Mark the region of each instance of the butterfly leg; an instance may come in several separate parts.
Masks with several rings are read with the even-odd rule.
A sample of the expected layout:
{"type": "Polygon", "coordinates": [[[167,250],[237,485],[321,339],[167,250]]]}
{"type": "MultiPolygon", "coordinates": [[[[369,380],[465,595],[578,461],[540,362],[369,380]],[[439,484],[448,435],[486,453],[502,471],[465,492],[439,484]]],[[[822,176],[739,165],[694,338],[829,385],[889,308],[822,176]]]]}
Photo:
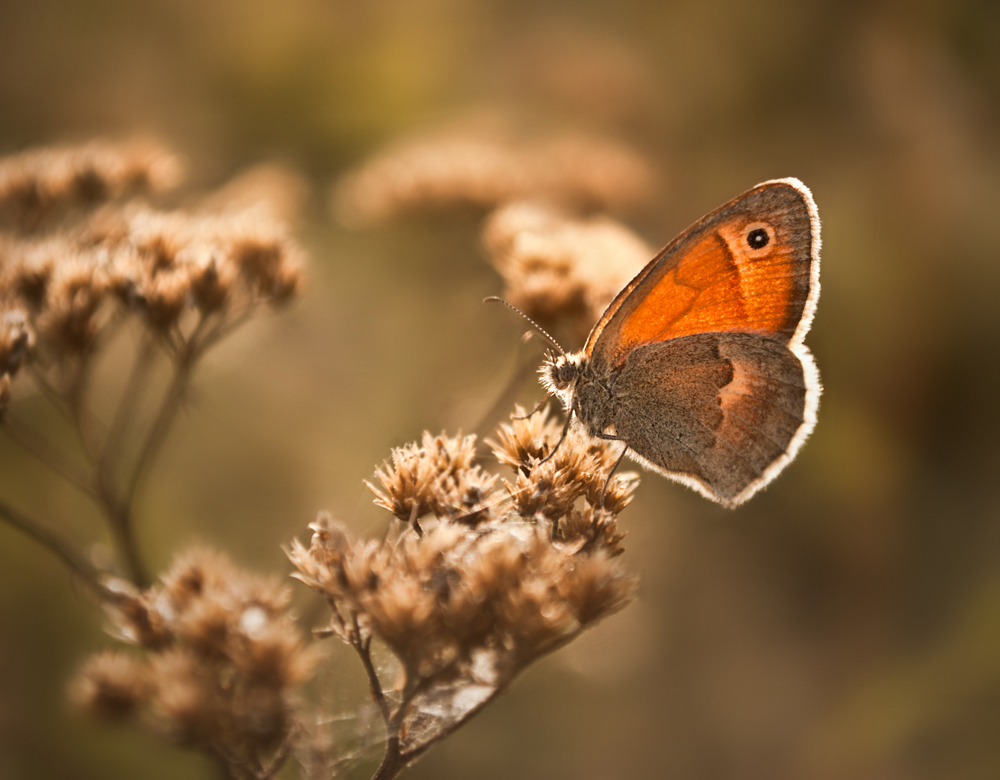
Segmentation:
{"type": "Polygon", "coordinates": [[[553,393],[549,390],[545,395],[531,412],[525,415],[512,417],[511,420],[524,420],[530,418],[540,411],[544,404],[552,397],[553,393]]]}
{"type": "MultiPolygon", "coordinates": [[[[609,472],[602,489],[598,508],[603,510],[605,496],[613,476],[624,459],[628,449],[627,445],[622,448],[622,451],[611,470],[609,472]]],[[[597,437],[605,440],[618,441],[624,441],[623,437],[601,433],[597,437]]]]}
{"type": "Polygon", "coordinates": [[[568,414],[559,439],[550,453],[538,462],[538,465],[544,464],[553,458],[553,457],[567,437],[569,428],[575,411],[575,406],[568,414]]]}

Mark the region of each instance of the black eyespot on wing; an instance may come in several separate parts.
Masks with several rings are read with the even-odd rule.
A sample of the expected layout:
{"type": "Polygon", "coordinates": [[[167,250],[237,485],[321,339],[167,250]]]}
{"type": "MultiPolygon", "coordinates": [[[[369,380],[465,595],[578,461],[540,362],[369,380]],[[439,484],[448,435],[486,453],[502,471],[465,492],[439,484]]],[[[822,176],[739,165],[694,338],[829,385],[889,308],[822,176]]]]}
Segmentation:
{"type": "Polygon", "coordinates": [[[748,233],[746,239],[748,244],[751,249],[758,250],[766,246],[770,241],[770,236],[767,230],[763,228],[756,228],[748,233]]]}

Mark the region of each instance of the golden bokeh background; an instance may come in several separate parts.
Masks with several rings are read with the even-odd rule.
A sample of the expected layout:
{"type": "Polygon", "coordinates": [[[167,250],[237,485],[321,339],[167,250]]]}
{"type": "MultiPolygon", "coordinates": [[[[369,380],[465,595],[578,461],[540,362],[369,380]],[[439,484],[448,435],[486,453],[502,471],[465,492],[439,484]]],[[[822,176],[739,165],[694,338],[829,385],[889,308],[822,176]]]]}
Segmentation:
{"type": "MultiPolygon", "coordinates": [[[[712,0],[648,1],[237,0],[6,0],[0,7],[0,154],[43,143],[152,134],[187,156],[192,187],[214,187],[253,163],[276,160],[303,173],[313,192],[298,234],[311,255],[308,289],[292,310],[254,322],[212,353],[196,378],[195,394],[142,495],[140,542],[154,570],[195,541],[226,549],[239,564],[263,571],[290,571],[280,548],[324,508],[359,533],[378,532],[386,522],[361,482],[391,450],[429,430],[474,431],[529,348],[519,345],[520,323],[479,301],[502,288],[479,243],[480,217],[458,211],[352,231],[331,218],[326,196],[336,178],[396,138],[471,117],[515,117],[520,127],[600,134],[632,145],[647,157],[660,186],[656,202],[627,221],[646,241],[659,246],[702,214],[764,179],[796,175],[812,189],[823,221],[823,292],[810,338],[825,385],[817,429],[796,462],[764,493],[733,513],[650,474],[623,517],[629,566],[643,578],[637,603],[526,673],[502,699],[430,753],[407,775],[412,778],[941,779],[1000,777],[1000,234],[1000,5],[984,0],[864,3],[712,0]]],[[[65,684],[88,652],[106,645],[99,612],[48,553],[0,525],[0,778],[213,777],[210,764],[134,731],[84,721],[66,704],[65,684]]],[[[101,528],[70,491],[57,489],[6,440],[0,438],[0,491],[86,541],[98,540],[101,528]]],[[[361,673],[346,654],[334,654],[339,671],[327,680],[331,715],[354,719],[366,693],[361,673]]],[[[349,776],[367,778],[378,759],[377,745],[349,776]]],[[[526,384],[525,403],[542,393],[526,384]]]]}

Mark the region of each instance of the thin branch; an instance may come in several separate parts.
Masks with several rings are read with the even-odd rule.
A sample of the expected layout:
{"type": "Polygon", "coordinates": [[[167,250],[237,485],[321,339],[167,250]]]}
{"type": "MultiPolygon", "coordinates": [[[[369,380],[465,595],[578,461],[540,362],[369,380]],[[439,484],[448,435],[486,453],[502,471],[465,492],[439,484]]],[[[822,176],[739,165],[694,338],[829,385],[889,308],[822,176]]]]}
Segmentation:
{"type": "Polygon", "coordinates": [[[387,729],[391,727],[393,717],[390,705],[383,691],[380,680],[372,662],[370,650],[372,637],[362,640],[358,631],[357,616],[353,614],[353,620],[356,638],[351,643],[360,659],[369,682],[370,691],[373,699],[378,706],[387,729]]]}
{"type": "Polygon", "coordinates": [[[386,731],[386,749],[381,763],[372,780],[392,780],[405,766],[405,762],[401,762],[401,746],[399,732],[399,717],[404,710],[402,706],[393,713],[391,706],[383,691],[380,680],[371,658],[371,637],[362,640],[356,614],[351,613],[354,630],[353,638],[350,644],[355,649],[368,678],[371,695],[379,710],[384,722],[386,731]]]}
{"type": "Polygon", "coordinates": [[[389,737],[387,742],[386,749],[382,762],[372,777],[372,780],[391,780],[396,777],[406,767],[407,762],[402,756],[400,749],[399,736],[389,737]]]}
{"type": "MultiPolygon", "coordinates": [[[[373,780],[390,780],[433,746],[448,737],[465,724],[503,693],[517,675],[511,675],[496,687],[490,695],[463,715],[461,719],[454,721],[440,730],[431,738],[408,750],[400,750],[397,759],[397,767],[394,774],[375,775],[373,780]]],[[[521,670],[536,662],[541,658],[555,652],[578,637],[585,630],[581,628],[552,642],[549,646],[535,654],[516,667],[521,670]]],[[[403,713],[421,690],[419,684],[404,701],[397,713],[403,713]]],[[[399,726],[403,723],[401,717],[399,726]]]]}
{"type": "MultiPolygon", "coordinates": [[[[201,353],[196,349],[187,349],[177,356],[173,376],[162,400],[158,411],[135,460],[131,473],[126,479],[123,489],[117,490],[110,473],[111,463],[106,466],[100,482],[101,496],[109,516],[113,532],[133,582],[140,587],[147,587],[150,581],[139,554],[134,533],[133,505],[139,484],[149,465],[161,449],[178,411],[196,362],[201,353]]],[[[204,321],[194,331],[198,333],[204,321]]]]}
{"type": "Polygon", "coordinates": [[[132,472],[121,495],[121,503],[127,507],[131,505],[139,483],[148,465],[158,452],[165,442],[167,434],[181,405],[193,369],[200,352],[189,351],[178,358],[173,377],[162,401],[156,418],[136,459],[132,472]]]}
{"type": "Polygon", "coordinates": [[[87,477],[75,470],[73,466],[60,456],[56,455],[54,451],[47,449],[47,445],[32,433],[15,425],[8,419],[2,427],[7,433],[11,440],[44,465],[57,476],[83,492],[89,497],[94,497],[94,491],[87,477]]]}
{"type": "Polygon", "coordinates": [[[139,554],[134,533],[131,508],[127,505],[120,503],[115,495],[111,493],[106,485],[99,485],[101,502],[108,516],[110,529],[113,535],[122,558],[123,565],[132,583],[142,590],[146,588],[151,584],[151,579],[146,571],[139,554]]]}
{"type": "Polygon", "coordinates": [[[240,780],[240,776],[236,772],[236,767],[230,757],[226,755],[224,751],[213,745],[209,746],[205,749],[206,754],[212,759],[218,773],[222,780],[240,780]]]}
{"type": "MultiPolygon", "coordinates": [[[[141,444],[130,474],[125,478],[123,488],[116,487],[113,471],[120,440],[144,381],[146,364],[151,358],[151,346],[145,347],[138,357],[123,398],[124,410],[120,409],[112,428],[101,464],[99,478],[101,500],[108,514],[114,535],[134,583],[143,588],[150,582],[139,555],[134,533],[134,502],[141,480],[166,441],[167,435],[179,411],[196,363],[207,347],[215,343],[233,327],[225,328],[210,315],[202,315],[189,336],[178,345],[169,339],[164,345],[174,358],[174,373],[143,443],[141,444]]],[[[228,323],[234,327],[239,323],[228,323]]]]}
{"type": "Polygon", "coordinates": [[[0,517],[10,525],[42,545],[58,558],[101,600],[113,598],[113,594],[100,582],[100,572],[64,540],[35,520],[0,501],[0,517]]]}
{"type": "MultiPolygon", "coordinates": [[[[407,680],[407,690],[404,694],[401,702],[387,725],[388,735],[386,749],[383,759],[372,780],[391,780],[395,777],[422,753],[425,748],[409,751],[403,751],[401,736],[406,715],[411,705],[419,693],[429,686],[430,680],[426,678],[419,679],[411,688],[409,674],[407,680]]],[[[453,726],[452,731],[460,725],[464,720],[453,726]]]]}
{"type": "MultiPolygon", "coordinates": [[[[220,319],[213,328],[204,333],[198,345],[198,350],[205,350],[217,344],[248,321],[260,306],[250,303],[242,311],[235,314],[229,319],[220,319]]],[[[194,341],[194,333],[188,342],[194,341]]]]}
{"type": "Polygon", "coordinates": [[[295,741],[293,738],[298,728],[297,724],[293,724],[281,744],[273,754],[270,762],[265,766],[261,770],[258,774],[258,780],[268,780],[276,775],[284,765],[290,756],[295,741]]]}
{"type": "Polygon", "coordinates": [[[64,397],[46,378],[37,360],[32,360],[27,363],[27,370],[41,393],[52,406],[71,424],[75,424],[75,419],[64,397]]]}
{"type": "MultiPolygon", "coordinates": [[[[325,600],[332,614],[332,620],[334,620],[339,628],[342,636],[347,636],[347,624],[335,599],[328,595],[325,600]]],[[[305,623],[311,624],[316,622],[323,607],[323,601],[317,601],[315,609],[310,612],[306,617],[305,623]]],[[[357,633],[357,623],[355,617],[355,633],[357,633]]]]}
{"type": "Polygon", "coordinates": [[[79,441],[83,453],[89,460],[94,461],[94,449],[84,430],[84,413],[82,409],[75,409],[72,402],[47,380],[36,361],[29,364],[31,376],[42,395],[59,414],[64,417],[73,429],[79,441]]]}
{"type": "Polygon", "coordinates": [[[136,356],[121,396],[113,419],[101,449],[98,468],[98,478],[110,485],[114,476],[112,472],[119,456],[124,435],[132,420],[134,412],[150,376],[150,370],[155,354],[155,341],[146,337],[136,356]]]}
{"type": "Polygon", "coordinates": [[[175,351],[175,374],[160,409],[159,415],[139,456],[132,477],[123,497],[126,502],[131,501],[147,461],[153,457],[162,445],[165,435],[177,412],[189,378],[199,358],[208,350],[248,320],[255,309],[250,307],[230,321],[217,320],[210,314],[201,316],[191,334],[182,340],[181,345],[175,351]]]}
{"type": "Polygon", "coordinates": [[[97,439],[92,429],[89,437],[84,425],[93,424],[93,420],[88,418],[84,403],[95,357],[99,346],[95,343],[82,353],[76,362],[74,373],[66,391],[63,395],[76,427],[79,438],[86,451],[93,452],[88,442],[97,439]]]}

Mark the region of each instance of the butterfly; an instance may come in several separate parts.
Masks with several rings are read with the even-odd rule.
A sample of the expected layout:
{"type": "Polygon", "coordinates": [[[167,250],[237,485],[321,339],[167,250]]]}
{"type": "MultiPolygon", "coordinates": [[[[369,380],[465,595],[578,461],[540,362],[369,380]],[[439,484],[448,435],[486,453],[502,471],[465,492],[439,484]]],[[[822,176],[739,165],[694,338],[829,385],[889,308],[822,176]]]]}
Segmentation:
{"type": "Polygon", "coordinates": [[[814,359],[803,341],[813,319],[819,293],[820,222],[812,194],[800,180],[789,178],[763,182],[702,218],[669,243],[611,302],[579,352],[548,355],[540,371],[544,387],[559,397],[568,412],[567,427],[574,416],[593,437],[622,441],[630,458],[728,508],[740,505],[773,480],[797,453],[815,425],[821,386],[814,359]]]}

